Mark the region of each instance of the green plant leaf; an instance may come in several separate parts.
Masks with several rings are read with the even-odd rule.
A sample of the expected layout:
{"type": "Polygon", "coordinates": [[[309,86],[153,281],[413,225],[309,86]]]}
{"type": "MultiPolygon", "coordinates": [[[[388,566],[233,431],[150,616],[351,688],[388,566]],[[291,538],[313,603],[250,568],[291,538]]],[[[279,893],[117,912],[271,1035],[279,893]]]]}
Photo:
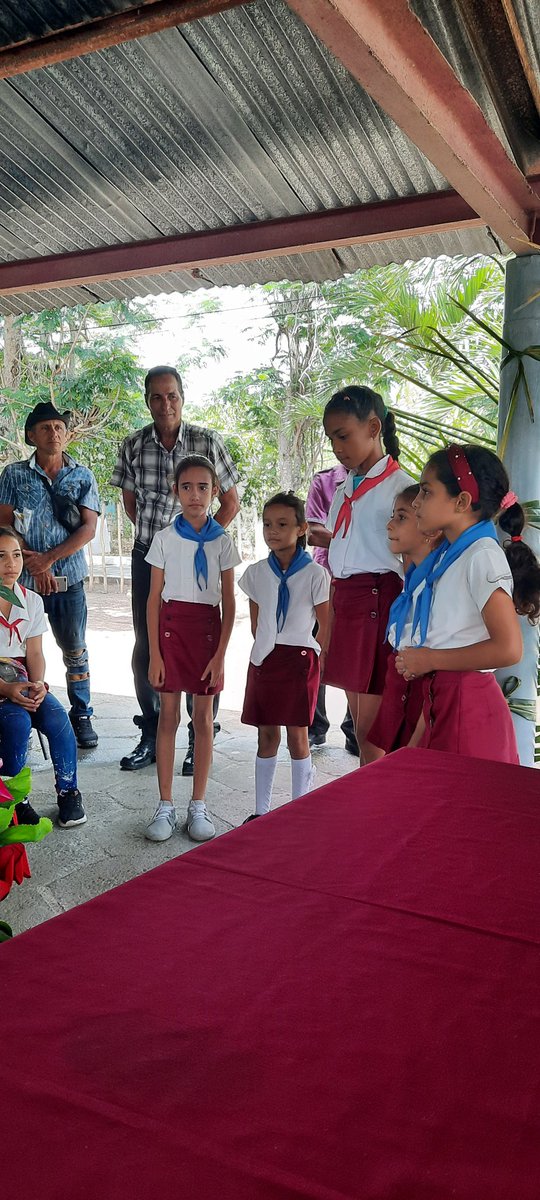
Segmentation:
{"type": "Polygon", "coordinates": [[[5,787],[12,797],[17,803],[24,799],[30,794],[31,788],[31,768],[24,766],[16,776],[11,778],[2,780],[5,787]]]}
{"type": "Polygon", "coordinates": [[[19,608],[23,607],[21,602],[12,589],[0,582],[0,598],[8,600],[12,605],[19,608]]]}

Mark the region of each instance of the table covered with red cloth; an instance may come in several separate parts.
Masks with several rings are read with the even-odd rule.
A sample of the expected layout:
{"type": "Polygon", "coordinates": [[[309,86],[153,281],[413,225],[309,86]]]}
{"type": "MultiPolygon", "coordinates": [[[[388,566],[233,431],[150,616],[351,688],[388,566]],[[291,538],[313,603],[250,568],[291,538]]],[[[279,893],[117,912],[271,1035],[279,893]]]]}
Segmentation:
{"type": "Polygon", "coordinates": [[[1,1195],[44,1200],[308,1200],[537,1200],[540,1195],[540,777],[536,771],[434,752],[404,750],[309,795],[12,940],[0,948],[2,1123],[1,1195]]]}

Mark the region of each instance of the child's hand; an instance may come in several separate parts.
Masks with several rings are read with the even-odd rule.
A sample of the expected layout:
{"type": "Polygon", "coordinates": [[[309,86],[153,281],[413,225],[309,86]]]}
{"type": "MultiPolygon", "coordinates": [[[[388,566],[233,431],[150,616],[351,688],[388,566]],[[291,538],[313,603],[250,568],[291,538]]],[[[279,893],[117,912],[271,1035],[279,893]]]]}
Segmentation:
{"type": "Polygon", "coordinates": [[[202,682],[208,679],[208,686],[212,688],[223,682],[224,668],[224,657],[216,653],[210,661],[207,666],[201,677],[202,682]]]}
{"type": "Polygon", "coordinates": [[[26,694],[31,686],[26,680],[3,685],[2,694],[5,698],[27,710],[32,713],[36,711],[40,703],[33,694],[26,694]]]}
{"type": "Polygon", "coordinates": [[[163,686],[165,682],[165,667],[163,659],[159,656],[151,656],[149,663],[148,678],[151,686],[157,689],[163,686]]]}
{"type": "Polygon", "coordinates": [[[30,698],[34,699],[37,707],[43,702],[47,693],[47,690],[43,681],[33,681],[28,683],[28,691],[30,698]]]}
{"type": "Polygon", "coordinates": [[[321,684],[324,680],[324,674],[326,665],[327,653],[326,649],[322,648],[319,657],[319,662],[320,678],[321,684]]]}
{"type": "Polygon", "coordinates": [[[397,654],[395,663],[396,671],[407,680],[417,678],[428,673],[433,669],[431,663],[431,652],[428,648],[422,647],[403,647],[397,654]]]}

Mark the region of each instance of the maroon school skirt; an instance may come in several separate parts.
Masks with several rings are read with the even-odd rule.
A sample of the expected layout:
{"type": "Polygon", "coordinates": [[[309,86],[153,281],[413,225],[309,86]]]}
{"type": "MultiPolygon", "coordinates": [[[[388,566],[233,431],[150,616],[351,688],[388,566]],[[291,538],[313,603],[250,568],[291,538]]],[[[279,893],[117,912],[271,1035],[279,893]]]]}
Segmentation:
{"type": "Polygon", "coordinates": [[[223,678],[216,687],[211,688],[201,681],[201,676],[218,647],[221,630],[220,606],[215,606],[170,600],[162,603],[159,620],[159,634],[160,650],[165,666],[165,683],[158,691],[173,693],[183,692],[198,695],[213,695],[223,690],[223,678]]]}
{"type": "Polygon", "coordinates": [[[378,574],[364,573],[345,579],[334,580],[333,619],[331,638],[324,671],[324,683],[355,693],[381,695],[383,691],[388,658],[391,648],[385,639],[390,606],[402,589],[402,581],[394,571],[378,574]]]}
{"type": "Polygon", "coordinates": [[[456,672],[442,671],[423,678],[424,701],[423,706],[426,729],[420,744],[421,748],[454,752],[459,754],[520,765],[513,723],[507,703],[493,674],[471,671],[456,672]]]}
{"type": "Polygon", "coordinates": [[[241,722],[259,727],[263,725],[309,727],[313,721],[320,681],[318,656],[315,650],[278,643],[258,667],[251,662],[249,666],[241,722]]]}
{"type": "Polygon", "coordinates": [[[381,703],[377,716],[368,734],[368,741],[388,753],[408,745],[422,712],[423,704],[423,678],[407,681],[395,670],[396,651],[392,651],[388,659],[386,676],[381,703]]]}

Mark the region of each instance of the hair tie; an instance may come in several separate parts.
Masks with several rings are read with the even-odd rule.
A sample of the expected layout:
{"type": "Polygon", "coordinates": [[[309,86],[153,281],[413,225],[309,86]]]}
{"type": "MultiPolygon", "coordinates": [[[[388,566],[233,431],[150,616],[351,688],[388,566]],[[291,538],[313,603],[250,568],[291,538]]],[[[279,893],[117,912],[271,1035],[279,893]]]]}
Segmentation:
{"type": "Polygon", "coordinates": [[[383,401],[383,419],[386,420],[389,411],[387,407],[383,401]]]}
{"type": "Polygon", "coordinates": [[[514,505],[518,503],[518,498],[516,494],[512,491],[508,491],[503,497],[500,503],[500,510],[505,510],[514,505]]]}
{"type": "Polygon", "coordinates": [[[478,484],[465,453],[461,447],[455,444],[452,444],[447,447],[446,451],[450,467],[459,486],[462,492],[467,492],[470,494],[472,503],[474,504],[479,502],[480,497],[478,484]]]}
{"type": "Polygon", "coordinates": [[[516,536],[512,536],[511,538],[511,542],[514,543],[518,543],[523,541],[521,534],[516,536]]]}

